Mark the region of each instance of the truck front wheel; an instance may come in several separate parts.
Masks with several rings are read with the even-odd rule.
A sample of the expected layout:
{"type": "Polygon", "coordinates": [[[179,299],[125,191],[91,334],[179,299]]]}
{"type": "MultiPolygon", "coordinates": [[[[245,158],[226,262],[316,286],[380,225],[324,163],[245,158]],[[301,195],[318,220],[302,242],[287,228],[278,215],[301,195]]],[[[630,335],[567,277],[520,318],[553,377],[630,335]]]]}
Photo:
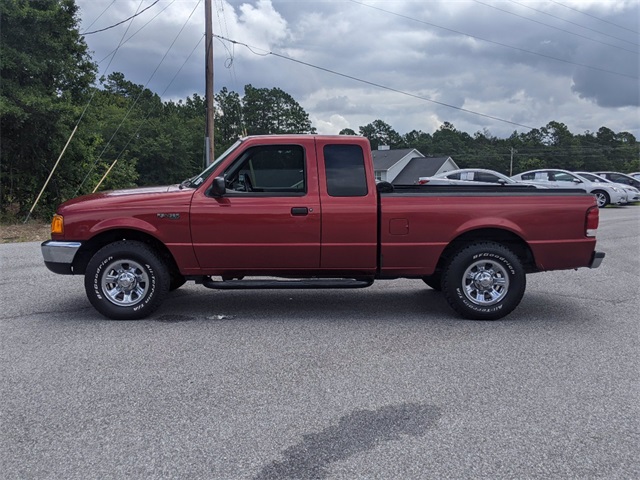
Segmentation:
{"type": "Polygon", "coordinates": [[[134,320],[146,317],[158,308],[169,290],[170,280],[168,270],[164,263],[153,250],[143,243],[125,240],[109,244],[98,251],[89,262],[85,274],[85,290],[91,304],[103,315],[114,320],[134,320]]]}
{"type": "Polygon", "coordinates": [[[442,280],[442,289],[446,299],[452,308],[466,319],[493,320],[504,317],[516,308],[522,299],[526,285],[526,278],[524,270],[520,261],[514,253],[503,245],[491,242],[484,242],[465,247],[452,258],[445,269],[442,280]]]}

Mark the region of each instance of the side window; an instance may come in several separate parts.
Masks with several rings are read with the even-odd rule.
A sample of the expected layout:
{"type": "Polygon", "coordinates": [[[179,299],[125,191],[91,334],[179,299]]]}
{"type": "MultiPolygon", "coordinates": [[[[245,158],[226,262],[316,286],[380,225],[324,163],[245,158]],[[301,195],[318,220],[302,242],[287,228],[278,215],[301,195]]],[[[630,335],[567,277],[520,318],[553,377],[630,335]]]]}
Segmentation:
{"type": "Polygon", "coordinates": [[[327,191],[330,196],[339,197],[351,197],[366,196],[368,192],[365,172],[364,155],[360,146],[356,145],[326,145],[323,150],[326,173],[327,191]]]}
{"type": "Polygon", "coordinates": [[[615,182],[624,184],[631,185],[632,182],[627,178],[620,175],[612,174],[611,173],[610,178],[611,180],[615,182]]]}
{"type": "Polygon", "coordinates": [[[460,180],[461,174],[459,173],[454,173],[456,174],[450,174],[445,177],[449,179],[460,180]]]}
{"type": "Polygon", "coordinates": [[[493,183],[499,183],[499,178],[495,175],[485,172],[476,172],[476,176],[475,180],[484,182],[493,183]]]}
{"type": "Polygon", "coordinates": [[[521,179],[526,181],[527,180],[540,180],[537,178],[535,173],[527,173],[521,175],[521,179]]]}
{"type": "Polygon", "coordinates": [[[305,157],[303,148],[298,145],[267,145],[250,148],[226,170],[224,175],[228,193],[248,193],[301,195],[306,192],[305,169],[305,157]]]}
{"type": "Polygon", "coordinates": [[[572,182],[577,179],[577,178],[569,174],[562,172],[556,172],[554,173],[555,177],[555,181],[572,182]]]}

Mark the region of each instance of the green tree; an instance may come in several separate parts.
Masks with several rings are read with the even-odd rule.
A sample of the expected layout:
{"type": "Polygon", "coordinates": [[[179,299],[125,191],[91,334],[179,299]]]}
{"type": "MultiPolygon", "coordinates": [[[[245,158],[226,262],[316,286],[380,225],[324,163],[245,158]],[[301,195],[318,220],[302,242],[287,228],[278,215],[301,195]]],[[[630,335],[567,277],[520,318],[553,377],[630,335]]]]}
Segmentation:
{"type": "Polygon", "coordinates": [[[433,140],[431,135],[420,130],[413,130],[402,136],[402,147],[407,148],[414,148],[421,152],[424,155],[429,155],[432,149],[432,140],[433,140]]]}
{"type": "Polygon", "coordinates": [[[256,88],[249,84],[245,86],[245,94],[243,98],[243,117],[247,132],[251,135],[268,134],[275,134],[316,133],[316,129],[312,126],[308,115],[300,105],[294,100],[292,96],[277,87],[272,89],[262,88],[256,88]]]}
{"type": "Polygon", "coordinates": [[[452,156],[459,165],[469,164],[472,156],[468,159],[465,158],[473,144],[473,139],[469,134],[459,131],[450,122],[446,122],[432,135],[432,154],[435,156],[452,156]]]}
{"type": "Polygon", "coordinates": [[[398,132],[385,122],[379,119],[378,119],[367,125],[359,127],[359,134],[369,139],[371,146],[373,150],[377,149],[380,145],[385,145],[394,148],[398,148],[402,142],[402,138],[398,132]]]}
{"type": "Polygon", "coordinates": [[[215,97],[215,129],[216,151],[222,153],[239,138],[245,135],[245,130],[243,126],[242,109],[242,100],[237,92],[230,91],[224,86],[215,97]]]}
{"type": "MultiPolygon", "coordinates": [[[[0,127],[2,134],[2,149],[0,155],[0,203],[3,214],[9,206],[16,207],[22,215],[29,209],[63,148],[76,123],[95,77],[96,67],[91,60],[85,43],[78,31],[77,7],[74,0],[3,0],[0,4],[0,55],[2,62],[0,69],[0,127]]],[[[80,132],[67,152],[52,183],[43,196],[39,212],[46,213],[62,198],[68,198],[78,178],[76,165],[92,154],[92,142],[80,132]]]]}

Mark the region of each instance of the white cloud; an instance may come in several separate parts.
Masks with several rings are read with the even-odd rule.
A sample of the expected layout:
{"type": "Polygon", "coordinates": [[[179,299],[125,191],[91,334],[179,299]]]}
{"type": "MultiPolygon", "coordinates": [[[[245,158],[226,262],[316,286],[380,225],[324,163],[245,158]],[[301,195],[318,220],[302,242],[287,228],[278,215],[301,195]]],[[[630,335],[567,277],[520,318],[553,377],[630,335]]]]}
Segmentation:
{"type": "MultiPolygon", "coordinates": [[[[345,127],[354,129],[380,118],[401,133],[416,129],[431,133],[447,120],[470,134],[486,128],[494,135],[505,136],[525,128],[460,111],[457,107],[538,128],[553,120],[565,123],[574,134],[597,130],[604,125],[616,131],[630,131],[640,138],[638,72],[639,56],[639,5],[637,1],[567,0],[546,3],[485,1],[481,2],[436,0],[428,2],[402,1],[330,2],[275,0],[214,1],[214,33],[250,45],[254,52],[243,46],[215,41],[215,85],[242,93],[245,85],[281,88],[303,105],[320,133],[336,133],[345,127]],[[320,69],[265,54],[270,51],[322,68],[320,69]],[[403,92],[452,105],[447,107],[399,93],[403,92]],[[399,92],[390,91],[371,84],[381,85],[399,92]]],[[[196,5],[198,0],[162,1],[135,20],[129,35],[166,7],[158,17],[121,49],[108,71],[122,71],[128,79],[144,85],[196,5]]],[[[204,45],[200,45],[171,86],[167,84],[202,37],[204,6],[200,5],[148,87],[159,93],[167,89],[166,98],[176,99],[204,91],[204,45]]],[[[98,61],[117,46],[127,24],[86,38],[98,61]]],[[[133,15],[140,1],[117,1],[91,28],[102,28],[133,15]]],[[[112,0],[79,0],[83,25],[94,21],[112,0]]]]}

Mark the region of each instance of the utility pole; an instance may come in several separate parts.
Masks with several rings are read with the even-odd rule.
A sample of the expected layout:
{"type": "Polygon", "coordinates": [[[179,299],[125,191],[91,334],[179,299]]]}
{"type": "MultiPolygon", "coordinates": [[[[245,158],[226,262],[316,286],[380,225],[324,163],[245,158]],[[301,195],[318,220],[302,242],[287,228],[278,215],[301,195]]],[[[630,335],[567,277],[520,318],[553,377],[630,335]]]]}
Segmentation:
{"type": "Polygon", "coordinates": [[[513,159],[514,153],[517,153],[517,149],[516,151],[513,147],[510,147],[511,158],[510,161],[510,169],[509,174],[510,178],[513,174],[512,172],[513,168],[513,159]]]}
{"type": "Polygon", "coordinates": [[[212,163],[214,159],[214,91],[213,85],[214,81],[213,54],[213,38],[212,17],[211,0],[205,0],[205,60],[206,62],[205,75],[206,124],[205,141],[206,154],[205,161],[205,167],[212,163]]]}

